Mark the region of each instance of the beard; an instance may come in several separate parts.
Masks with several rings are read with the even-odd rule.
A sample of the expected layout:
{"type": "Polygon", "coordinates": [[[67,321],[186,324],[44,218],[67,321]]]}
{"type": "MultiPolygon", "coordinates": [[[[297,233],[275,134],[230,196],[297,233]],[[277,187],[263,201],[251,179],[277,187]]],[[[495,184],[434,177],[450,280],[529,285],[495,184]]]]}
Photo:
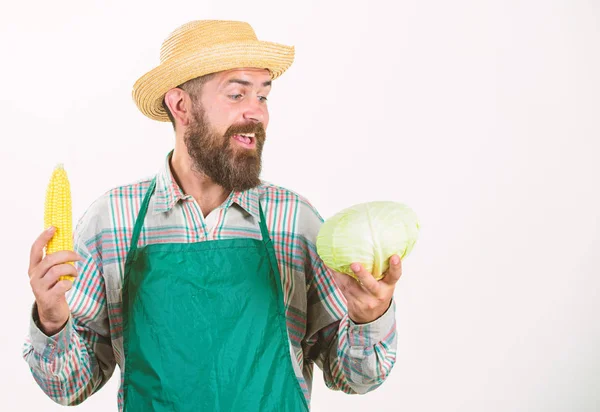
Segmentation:
{"type": "Polygon", "coordinates": [[[260,179],[262,150],[266,136],[262,123],[234,124],[222,135],[214,132],[202,107],[194,107],[193,120],[184,134],[184,140],[188,153],[192,160],[192,170],[208,177],[215,183],[230,191],[244,191],[256,187],[261,183],[260,179]],[[254,133],[255,147],[251,149],[239,146],[233,142],[232,136],[244,133],[254,133]]]}

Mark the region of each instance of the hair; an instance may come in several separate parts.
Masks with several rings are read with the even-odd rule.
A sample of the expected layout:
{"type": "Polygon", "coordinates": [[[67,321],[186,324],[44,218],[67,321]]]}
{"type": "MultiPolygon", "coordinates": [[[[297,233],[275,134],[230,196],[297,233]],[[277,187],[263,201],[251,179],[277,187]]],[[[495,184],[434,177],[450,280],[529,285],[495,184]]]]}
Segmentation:
{"type": "MultiPolygon", "coordinates": [[[[175,87],[187,92],[191,96],[193,103],[197,102],[200,96],[202,89],[203,85],[215,76],[215,73],[211,73],[206,75],[195,78],[185,82],[180,85],[175,87]]],[[[176,129],[176,125],[175,120],[163,96],[162,107],[166,112],[169,119],[170,120],[174,130],[176,129]]]]}

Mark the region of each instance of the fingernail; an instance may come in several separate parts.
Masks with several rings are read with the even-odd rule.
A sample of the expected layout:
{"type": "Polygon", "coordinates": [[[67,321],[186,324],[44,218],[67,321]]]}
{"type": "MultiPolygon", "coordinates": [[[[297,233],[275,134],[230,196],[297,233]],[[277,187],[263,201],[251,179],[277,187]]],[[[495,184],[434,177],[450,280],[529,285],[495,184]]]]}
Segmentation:
{"type": "Polygon", "coordinates": [[[393,265],[397,265],[399,262],[399,257],[396,255],[394,255],[393,257],[392,255],[391,262],[393,265]]]}
{"type": "Polygon", "coordinates": [[[360,268],[360,264],[356,263],[353,263],[351,266],[351,268],[355,273],[360,271],[361,267],[360,268]]]}
{"type": "Polygon", "coordinates": [[[46,231],[48,232],[52,232],[55,228],[54,226],[51,226],[47,228],[46,231]]]}

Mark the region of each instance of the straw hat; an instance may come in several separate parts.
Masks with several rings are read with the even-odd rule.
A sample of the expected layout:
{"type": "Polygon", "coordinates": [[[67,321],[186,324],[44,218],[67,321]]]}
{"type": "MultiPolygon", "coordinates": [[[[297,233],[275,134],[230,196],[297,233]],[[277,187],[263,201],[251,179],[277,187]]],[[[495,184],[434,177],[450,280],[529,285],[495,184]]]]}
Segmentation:
{"type": "Polygon", "coordinates": [[[248,23],[234,21],[205,20],[186,23],[178,28],[163,42],[160,53],[160,64],[137,80],[133,87],[133,98],[140,111],[149,118],[160,121],[170,121],[162,106],[163,97],[167,91],[189,80],[208,74],[231,69],[247,67],[268,69],[273,80],[287,70],[294,60],[294,47],[258,40],[254,31],[248,23]]]}

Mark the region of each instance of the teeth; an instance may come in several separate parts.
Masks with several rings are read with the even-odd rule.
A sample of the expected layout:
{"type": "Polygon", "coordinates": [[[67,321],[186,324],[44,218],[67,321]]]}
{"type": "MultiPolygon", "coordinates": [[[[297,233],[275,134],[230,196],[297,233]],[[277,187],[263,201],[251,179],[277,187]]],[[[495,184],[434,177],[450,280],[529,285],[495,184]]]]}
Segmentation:
{"type": "Polygon", "coordinates": [[[242,134],[240,135],[246,137],[251,138],[252,138],[256,135],[253,133],[250,133],[246,134],[242,134]]]}

